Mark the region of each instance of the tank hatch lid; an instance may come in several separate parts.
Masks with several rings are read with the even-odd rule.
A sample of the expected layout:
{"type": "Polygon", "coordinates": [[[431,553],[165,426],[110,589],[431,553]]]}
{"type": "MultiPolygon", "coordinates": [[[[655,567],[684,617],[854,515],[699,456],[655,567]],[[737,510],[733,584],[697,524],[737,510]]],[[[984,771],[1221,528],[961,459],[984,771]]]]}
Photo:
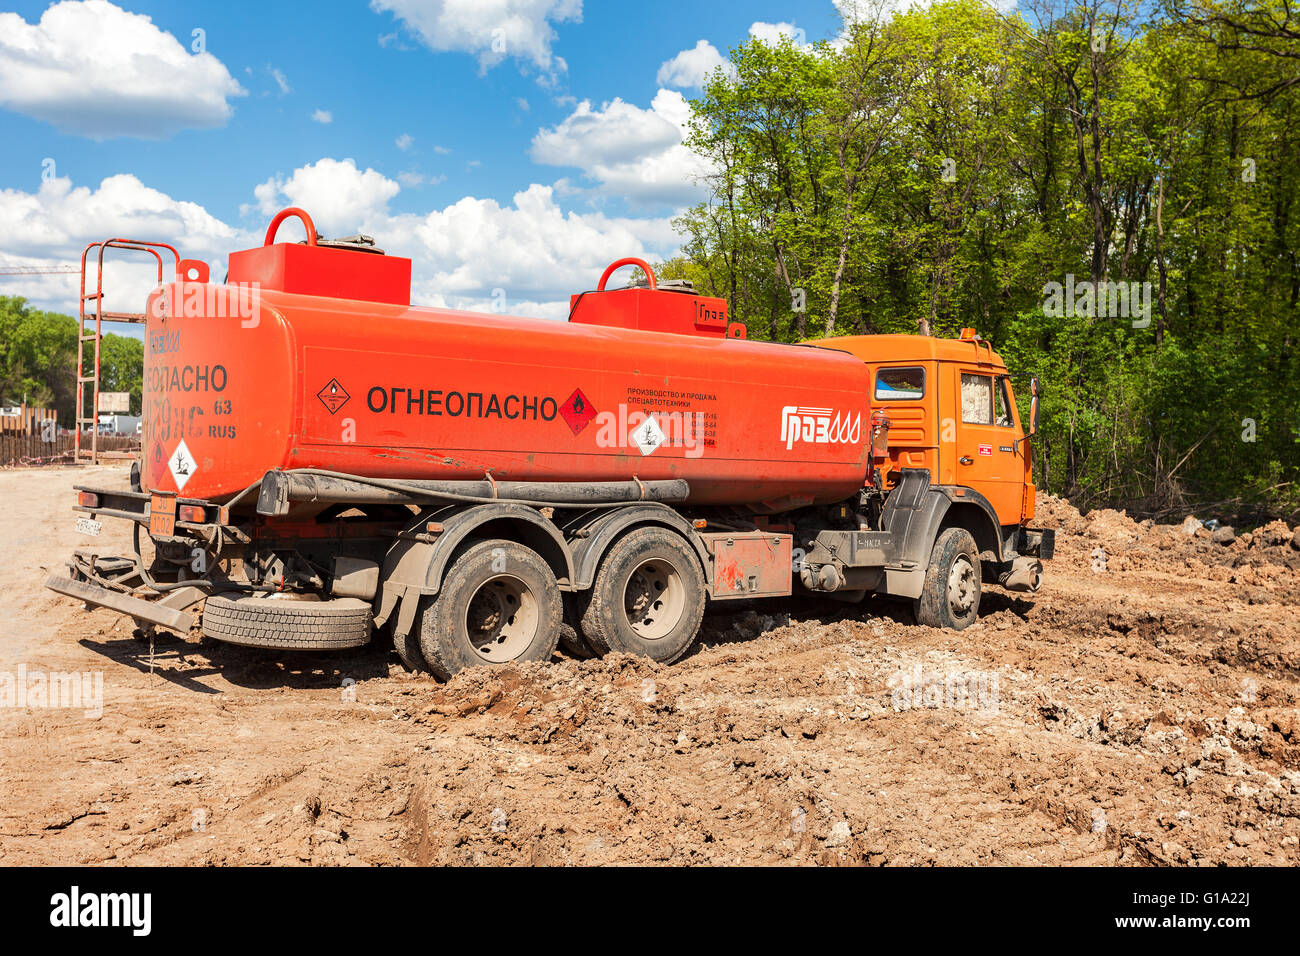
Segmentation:
{"type": "Polygon", "coordinates": [[[691,281],[675,279],[658,281],[650,266],[640,259],[619,259],[607,269],[594,290],[571,296],[569,321],[573,323],[712,337],[727,337],[729,327],[726,300],[697,293],[691,281]],[[605,285],[613,270],[626,265],[634,265],[641,269],[644,276],[623,288],[606,290],[605,285]]]}
{"type": "Polygon", "coordinates": [[[230,254],[228,283],[257,283],[260,289],[352,300],[402,305],[410,305],[411,259],[383,254],[370,237],[358,235],[336,240],[319,239],[310,218],[299,209],[283,210],[272,222],[263,246],[230,254]],[[280,222],[289,215],[301,218],[308,235],[305,242],[274,242],[280,222]]]}

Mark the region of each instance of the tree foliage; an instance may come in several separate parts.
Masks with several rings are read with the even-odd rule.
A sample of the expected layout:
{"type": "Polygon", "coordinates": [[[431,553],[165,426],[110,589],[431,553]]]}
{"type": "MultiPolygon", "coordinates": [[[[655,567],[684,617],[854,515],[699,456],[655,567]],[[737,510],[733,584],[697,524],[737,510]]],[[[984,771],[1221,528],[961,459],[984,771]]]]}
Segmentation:
{"type": "MultiPolygon", "coordinates": [[[[77,345],[77,320],[71,316],[31,309],[23,298],[0,296],[0,404],[56,408],[61,426],[73,427],[75,416],[77,345]]],[[[140,415],[142,388],[143,344],[140,339],[108,333],[101,340],[100,374],[102,391],[124,391],[131,393],[131,414],[140,415]]]]}
{"type": "Polygon", "coordinates": [[[1044,430],[1037,443],[1040,484],[1090,505],[1112,504],[1157,514],[1216,502],[1292,514],[1300,501],[1300,371],[1295,330],[1300,314],[1300,27],[1285,0],[1165,0],[1165,7],[1125,0],[1036,0],[1007,17],[979,0],[950,0],[890,16],[862,16],[837,43],[766,45],[753,39],[731,52],[732,71],[718,70],[694,104],[690,146],[714,161],[711,198],[679,218],[683,253],[663,269],[729,301],[732,317],[748,323],[751,337],[790,341],[827,335],[914,332],[947,336],[972,325],[1006,357],[1022,387],[1036,373],[1045,385],[1044,430]],[[1110,291],[1053,308],[1052,284],[1081,289],[1104,283],[1110,291]]]}

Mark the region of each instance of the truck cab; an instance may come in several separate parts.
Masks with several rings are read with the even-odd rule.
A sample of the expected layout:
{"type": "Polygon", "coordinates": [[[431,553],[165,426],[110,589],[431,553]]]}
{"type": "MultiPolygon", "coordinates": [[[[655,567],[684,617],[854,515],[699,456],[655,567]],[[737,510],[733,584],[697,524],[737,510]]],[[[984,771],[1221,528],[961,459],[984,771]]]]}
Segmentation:
{"type": "Polygon", "coordinates": [[[925,469],[933,485],[966,487],[979,493],[993,508],[1001,527],[1025,524],[1035,516],[1032,466],[1007,366],[991,346],[968,328],[958,340],[908,335],[851,336],[833,340],[834,347],[861,358],[871,371],[871,405],[878,419],[888,421],[886,451],[882,463],[886,489],[894,487],[904,469],[925,469]]]}
{"type": "MultiPolygon", "coordinates": [[[[960,628],[972,623],[978,610],[978,589],[969,578],[1022,591],[1036,591],[1040,585],[1043,559],[1053,556],[1054,534],[1030,528],[1036,502],[1029,440],[1036,425],[1021,422],[1008,367],[991,345],[967,328],[957,340],[913,335],[848,336],[804,343],[844,351],[860,359],[870,371],[870,392],[863,404],[871,410],[871,460],[862,512],[867,518],[863,531],[880,532],[879,578],[857,572],[858,581],[877,593],[913,600],[920,623],[960,628]]],[[[836,569],[825,577],[831,581],[855,574],[843,556],[854,552],[834,529],[819,533],[807,552],[812,571],[802,577],[816,589],[826,563],[836,569]]],[[[1037,380],[1030,418],[1037,416],[1037,380]]]]}

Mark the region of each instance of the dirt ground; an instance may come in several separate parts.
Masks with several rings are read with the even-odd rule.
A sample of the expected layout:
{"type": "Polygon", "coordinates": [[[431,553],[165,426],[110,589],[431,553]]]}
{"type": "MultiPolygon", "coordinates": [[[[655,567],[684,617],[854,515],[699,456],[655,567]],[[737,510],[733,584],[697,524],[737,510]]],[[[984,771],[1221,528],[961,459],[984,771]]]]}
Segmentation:
{"type": "Polygon", "coordinates": [[[136,641],[129,620],[47,593],[40,583],[77,546],[123,554],[128,536],[109,521],[99,540],[74,531],[71,487],[125,476],[121,468],[0,471],[9,515],[0,532],[0,678],[62,671],[102,675],[103,709],[11,706],[0,707],[0,864],[764,864],[1300,864],[1300,536],[1280,522],[1244,536],[1139,524],[1114,511],[1081,516],[1064,501],[1040,496],[1038,524],[1061,529],[1043,591],[1027,598],[986,586],[981,622],[962,633],[916,627],[907,607],[877,602],[851,606],[791,600],[709,613],[701,647],[671,668],[624,656],[467,672],[446,685],[404,674],[385,645],[329,656],[261,654],[224,645],[136,641]]]}

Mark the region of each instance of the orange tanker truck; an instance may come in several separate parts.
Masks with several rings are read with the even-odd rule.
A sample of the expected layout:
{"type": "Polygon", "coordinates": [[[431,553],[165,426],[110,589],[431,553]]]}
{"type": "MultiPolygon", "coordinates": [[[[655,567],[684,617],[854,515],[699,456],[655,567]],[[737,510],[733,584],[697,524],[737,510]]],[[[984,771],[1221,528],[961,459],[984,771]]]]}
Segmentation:
{"type": "Polygon", "coordinates": [[[366,237],[320,240],[307,213],[291,208],[274,217],[263,246],[231,254],[225,283],[210,282],[207,267],[158,244],[112,239],[107,245],[176,256],[176,279],[152,292],[146,307],[143,445],[128,490],[79,487],[76,507],[92,534],[103,517],[133,522],[135,552],[121,557],[82,548],[46,585],[61,594],[128,614],[143,626],[263,648],[323,650],[361,646],[383,632],[407,667],[445,679],[468,666],[549,659],[560,642],[580,657],[622,651],[670,663],[690,650],[707,603],[808,594],[854,603],[874,593],[911,601],[922,624],[960,629],[976,621],[983,583],[1035,592],[1053,533],[1033,530],[1034,497],[1028,440],[1002,359],[970,329],[957,340],[897,335],[844,337],[797,345],[749,341],[722,299],[700,295],[685,281],[658,282],[647,263],[627,258],[611,264],[593,290],[573,295],[567,322],[410,306],[410,260],[384,254],[366,237]],[[627,288],[606,288],[615,269],[638,265],[646,280],[627,288]],[[302,220],[306,242],[275,242],[286,217],[302,220]]]}

